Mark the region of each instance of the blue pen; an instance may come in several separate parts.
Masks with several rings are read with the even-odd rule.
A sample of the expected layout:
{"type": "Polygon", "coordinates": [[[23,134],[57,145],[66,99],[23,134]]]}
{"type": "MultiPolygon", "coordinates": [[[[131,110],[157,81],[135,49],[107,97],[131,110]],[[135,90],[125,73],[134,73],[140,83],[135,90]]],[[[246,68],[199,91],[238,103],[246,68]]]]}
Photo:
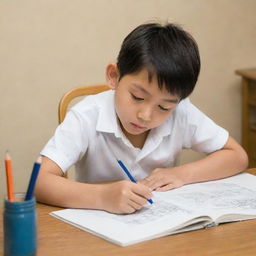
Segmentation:
{"type": "MultiPolygon", "coordinates": [[[[137,183],[137,182],[128,170],[124,164],[121,160],[117,160],[118,163],[122,169],[126,174],[132,182],[137,183]]],[[[146,200],[151,204],[153,204],[153,200],[151,199],[146,200]]]]}
{"type": "Polygon", "coordinates": [[[41,165],[41,158],[40,156],[34,164],[30,179],[28,187],[25,198],[25,201],[28,200],[32,199],[35,185],[36,181],[41,165]]]}

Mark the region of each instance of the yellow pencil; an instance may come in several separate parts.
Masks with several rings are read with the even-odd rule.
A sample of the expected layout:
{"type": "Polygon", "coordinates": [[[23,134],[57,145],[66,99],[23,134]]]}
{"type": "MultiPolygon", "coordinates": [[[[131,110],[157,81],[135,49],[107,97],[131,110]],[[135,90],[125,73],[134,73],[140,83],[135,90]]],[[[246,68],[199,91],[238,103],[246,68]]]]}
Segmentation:
{"type": "Polygon", "coordinates": [[[12,169],[12,163],[10,155],[8,151],[6,151],[5,160],[6,174],[7,184],[7,188],[8,200],[10,201],[14,201],[14,188],[13,184],[12,169]]]}

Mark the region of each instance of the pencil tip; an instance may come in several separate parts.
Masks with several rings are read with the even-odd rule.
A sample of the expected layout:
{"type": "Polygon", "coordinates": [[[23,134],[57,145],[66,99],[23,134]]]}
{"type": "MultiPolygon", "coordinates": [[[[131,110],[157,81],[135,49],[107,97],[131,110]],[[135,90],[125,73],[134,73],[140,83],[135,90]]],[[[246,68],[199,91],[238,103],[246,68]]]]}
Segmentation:
{"type": "Polygon", "coordinates": [[[39,163],[43,162],[42,161],[42,157],[40,156],[38,157],[36,162],[39,163]]]}
{"type": "Polygon", "coordinates": [[[9,152],[9,150],[6,150],[5,158],[9,160],[11,158],[9,152]]]}

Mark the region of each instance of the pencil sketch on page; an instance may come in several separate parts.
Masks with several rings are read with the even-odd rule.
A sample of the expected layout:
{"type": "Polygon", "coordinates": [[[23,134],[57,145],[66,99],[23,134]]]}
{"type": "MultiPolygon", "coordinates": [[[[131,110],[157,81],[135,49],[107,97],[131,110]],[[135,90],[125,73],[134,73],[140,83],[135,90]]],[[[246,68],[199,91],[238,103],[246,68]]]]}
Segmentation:
{"type": "Polygon", "coordinates": [[[179,202],[183,205],[185,204],[188,208],[195,209],[201,207],[216,209],[223,208],[241,209],[256,210],[256,199],[255,192],[249,189],[236,184],[224,183],[210,183],[208,184],[194,184],[193,189],[184,191],[180,190],[173,191],[171,200],[173,200],[179,204],[179,202]]]}
{"type": "Polygon", "coordinates": [[[103,218],[110,219],[120,222],[124,224],[133,225],[142,225],[160,219],[165,216],[173,216],[174,219],[178,216],[189,216],[192,212],[182,207],[170,202],[163,200],[160,198],[155,198],[153,205],[148,205],[142,208],[142,209],[131,214],[115,214],[103,211],[97,210],[76,210],[83,212],[84,218],[86,215],[90,216],[94,215],[95,217],[103,219],[103,218]]]}
{"type": "Polygon", "coordinates": [[[176,189],[165,192],[154,192],[153,203],[152,205],[147,205],[140,210],[135,212],[136,213],[119,215],[97,210],[83,211],[83,214],[89,216],[93,215],[102,218],[111,219],[127,225],[141,225],[154,222],[166,216],[175,220],[181,217],[191,216],[192,215],[203,209],[210,211],[227,210],[231,212],[236,210],[241,211],[256,211],[256,200],[255,191],[233,183],[227,183],[218,181],[218,182],[192,184],[176,189]]]}
{"type": "Polygon", "coordinates": [[[123,215],[113,215],[112,217],[116,220],[122,222],[126,224],[133,225],[131,224],[138,225],[145,224],[156,220],[161,218],[165,216],[169,216],[173,215],[174,217],[178,215],[184,215],[191,214],[191,212],[190,211],[175,204],[164,201],[166,200],[156,199],[152,205],[143,207],[142,209],[131,214],[123,215]]]}
{"type": "Polygon", "coordinates": [[[145,224],[161,218],[168,215],[169,216],[173,215],[173,219],[179,215],[184,215],[191,214],[199,208],[224,209],[231,208],[229,209],[248,210],[256,210],[256,199],[255,192],[249,189],[236,184],[224,183],[212,183],[210,184],[194,184],[183,189],[179,189],[166,192],[158,192],[154,198],[154,204],[143,208],[141,210],[129,215],[107,215],[111,218],[126,224],[132,224],[136,225],[145,224]]]}

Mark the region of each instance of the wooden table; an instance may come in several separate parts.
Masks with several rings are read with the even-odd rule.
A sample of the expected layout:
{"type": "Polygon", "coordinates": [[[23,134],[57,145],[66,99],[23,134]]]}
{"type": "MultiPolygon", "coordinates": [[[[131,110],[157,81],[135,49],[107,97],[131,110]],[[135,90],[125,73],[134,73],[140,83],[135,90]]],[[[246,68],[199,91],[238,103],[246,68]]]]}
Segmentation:
{"type": "MultiPolygon", "coordinates": [[[[38,218],[38,249],[37,256],[112,256],[167,256],[171,255],[176,256],[238,256],[252,256],[256,255],[256,220],[251,220],[220,225],[216,227],[168,236],[126,247],[120,247],[63,222],[49,215],[49,212],[60,209],[60,208],[48,206],[41,204],[37,204],[38,218]]],[[[1,207],[0,226],[0,241],[3,240],[2,209],[1,207]]],[[[0,249],[0,255],[3,255],[3,243],[1,241],[0,249]]],[[[256,174],[256,169],[251,169],[250,173],[256,174]]]]}

